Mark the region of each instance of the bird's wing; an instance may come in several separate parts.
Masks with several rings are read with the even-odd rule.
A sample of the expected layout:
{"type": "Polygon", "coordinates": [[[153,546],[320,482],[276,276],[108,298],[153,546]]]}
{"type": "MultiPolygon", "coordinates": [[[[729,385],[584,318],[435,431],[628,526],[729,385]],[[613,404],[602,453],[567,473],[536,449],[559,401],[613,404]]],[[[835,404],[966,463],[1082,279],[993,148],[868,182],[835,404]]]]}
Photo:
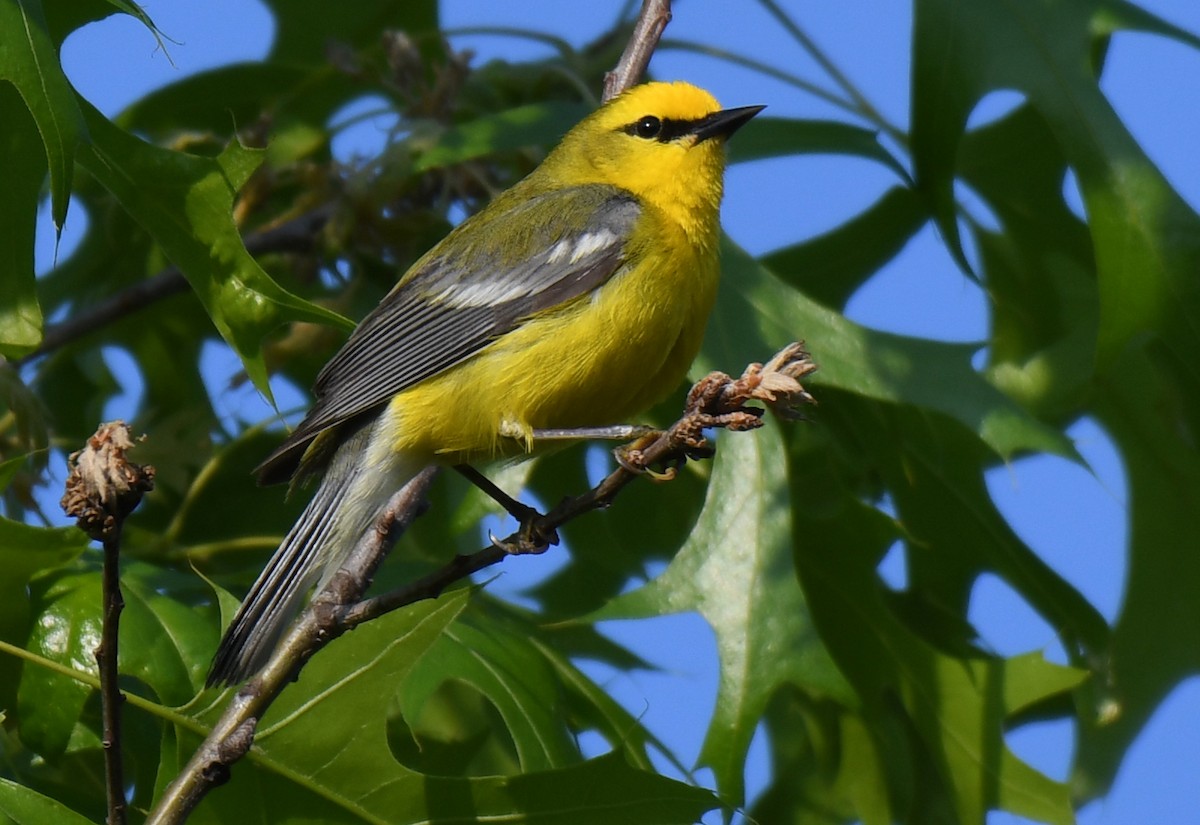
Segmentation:
{"type": "Polygon", "coordinates": [[[534,314],[590,292],[609,280],[624,264],[625,248],[641,209],[631,195],[613,187],[594,185],[563,189],[532,197],[515,207],[482,215],[465,223],[427,254],[358,326],[339,352],[324,367],[314,385],[315,404],[288,439],[256,469],[261,483],[273,483],[291,477],[309,443],[323,431],[373,409],[419,381],[445,371],[469,357],[534,314]]]}

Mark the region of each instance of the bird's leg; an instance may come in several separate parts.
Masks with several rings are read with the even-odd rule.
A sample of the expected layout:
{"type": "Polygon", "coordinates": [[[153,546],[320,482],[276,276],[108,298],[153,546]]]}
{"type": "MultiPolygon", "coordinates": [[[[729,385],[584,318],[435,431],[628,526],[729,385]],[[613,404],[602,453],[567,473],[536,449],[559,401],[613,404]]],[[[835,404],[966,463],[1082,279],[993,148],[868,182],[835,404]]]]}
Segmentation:
{"type": "Polygon", "coordinates": [[[533,429],[531,433],[534,441],[576,440],[595,439],[633,441],[613,450],[614,459],[628,471],[645,475],[655,481],[667,481],[673,479],[676,473],[675,468],[668,468],[666,472],[656,471],[639,462],[640,450],[651,443],[661,435],[662,431],[651,426],[626,424],[608,426],[558,429],[533,429]]]}
{"type": "Polygon", "coordinates": [[[518,540],[502,542],[492,537],[493,543],[512,554],[534,554],[544,552],[548,547],[559,543],[559,537],[556,531],[543,525],[544,516],[534,508],[528,506],[512,497],[475,468],[466,464],[457,464],[455,469],[477,487],[495,501],[519,523],[518,540]]]}
{"type": "Polygon", "coordinates": [[[626,425],[556,429],[532,429],[530,433],[534,441],[577,440],[595,439],[606,440],[619,440],[640,439],[650,435],[658,435],[661,431],[645,425],[626,425]]]}
{"type": "MultiPolygon", "coordinates": [[[[677,468],[683,463],[683,459],[662,471],[651,469],[645,460],[642,451],[651,445],[662,435],[662,431],[651,431],[630,443],[619,446],[613,450],[613,455],[618,464],[629,472],[646,476],[657,483],[673,480],[677,474],[677,468]]],[[[688,450],[687,457],[692,459],[709,457],[716,452],[707,441],[701,441],[688,450]]]]}

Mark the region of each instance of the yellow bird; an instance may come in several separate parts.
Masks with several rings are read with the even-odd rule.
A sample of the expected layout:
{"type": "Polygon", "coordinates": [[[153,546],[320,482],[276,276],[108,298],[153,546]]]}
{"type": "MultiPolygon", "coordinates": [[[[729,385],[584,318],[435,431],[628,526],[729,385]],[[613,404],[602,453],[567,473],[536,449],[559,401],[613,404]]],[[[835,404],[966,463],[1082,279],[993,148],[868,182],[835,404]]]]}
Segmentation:
{"type": "Polygon", "coordinates": [[[576,125],[534,171],[458,227],[414,264],[322,370],[314,386],[315,404],[294,432],[257,470],[262,484],[321,475],[315,495],[252,587],[218,648],[208,679],[210,685],[243,681],[261,667],[314,585],[321,586],[335,573],[393,493],[429,464],[471,464],[531,452],[542,438],[586,437],[645,410],[679,385],[699,348],[718,285],[719,204],[723,194],[724,140],[764,108],[756,106],[722,110],[710,93],[686,83],[648,83],[614,98],[576,125]]]}

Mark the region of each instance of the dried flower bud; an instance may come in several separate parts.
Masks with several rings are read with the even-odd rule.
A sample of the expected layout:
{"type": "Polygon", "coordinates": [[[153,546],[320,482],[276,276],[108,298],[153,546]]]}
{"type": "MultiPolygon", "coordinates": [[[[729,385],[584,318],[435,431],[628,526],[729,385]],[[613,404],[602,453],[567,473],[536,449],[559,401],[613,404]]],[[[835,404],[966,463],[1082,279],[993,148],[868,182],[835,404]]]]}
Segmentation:
{"type": "Polygon", "coordinates": [[[153,489],[154,468],[129,462],[125,453],[135,445],[126,423],[118,420],[101,426],[88,441],[87,447],[70,455],[68,459],[69,473],[61,505],[67,514],[77,519],[78,526],[94,540],[104,541],[113,536],[124,518],[137,506],[145,492],[153,489]]]}

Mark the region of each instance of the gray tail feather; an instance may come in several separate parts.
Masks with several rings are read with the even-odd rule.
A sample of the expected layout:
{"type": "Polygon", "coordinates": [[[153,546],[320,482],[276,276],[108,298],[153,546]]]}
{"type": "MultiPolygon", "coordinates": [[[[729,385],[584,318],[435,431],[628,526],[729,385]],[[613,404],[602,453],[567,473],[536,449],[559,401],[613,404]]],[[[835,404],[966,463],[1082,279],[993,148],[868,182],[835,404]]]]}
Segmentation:
{"type": "Polygon", "coordinates": [[[303,605],[312,585],[321,584],[336,572],[386,502],[389,496],[407,481],[397,466],[368,466],[369,441],[372,427],[366,426],[338,448],[314,496],[249,591],[216,651],[205,685],[236,684],[248,678],[266,663],[286,629],[303,605]]]}

